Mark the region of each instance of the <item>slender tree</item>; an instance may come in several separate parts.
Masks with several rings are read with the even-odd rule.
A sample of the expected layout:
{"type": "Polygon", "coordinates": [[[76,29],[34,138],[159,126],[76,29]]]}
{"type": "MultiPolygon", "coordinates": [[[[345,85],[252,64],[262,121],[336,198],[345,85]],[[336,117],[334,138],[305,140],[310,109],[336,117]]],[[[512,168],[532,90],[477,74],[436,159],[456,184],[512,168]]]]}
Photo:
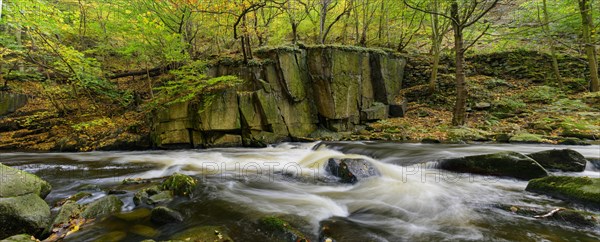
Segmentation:
{"type": "Polygon", "coordinates": [[[587,56],[589,69],[590,69],[591,85],[590,84],[591,89],[589,89],[593,92],[600,91],[599,87],[598,66],[596,55],[596,50],[595,46],[593,42],[593,33],[594,27],[592,15],[591,0],[578,0],[579,7],[582,21],[582,40],[585,46],[585,51],[587,56]]]}
{"type": "Polygon", "coordinates": [[[484,17],[489,11],[495,7],[500,0],[466,0],[462,1],[456,0],[450,0],[449,7],[442,11],[433,11],[422,6],[424,2],[416,3],[409,0],[404,0],[404,3],[411,8],[426,13],[437,15],[449,19],[451,23],[454,35],[455,67],[456,90],[457,94],[453,114],[452,125],[464,125],[466,122],[466,103],[468,94],[466,86],[466,77],[464,69],[464,53],[477,42],[485,33],[489,28],[491,24],[487,24],[483,32],[470,43],[465,41],[464,34],[465,29],[472,26],[484,17]]]}

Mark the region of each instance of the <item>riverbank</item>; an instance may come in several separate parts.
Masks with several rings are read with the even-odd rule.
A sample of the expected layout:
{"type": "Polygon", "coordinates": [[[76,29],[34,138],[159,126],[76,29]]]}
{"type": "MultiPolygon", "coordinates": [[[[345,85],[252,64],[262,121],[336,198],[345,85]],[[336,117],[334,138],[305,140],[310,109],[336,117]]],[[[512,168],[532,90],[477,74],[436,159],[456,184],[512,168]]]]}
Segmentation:
{"type": "MultiPolygon", "coordinates": [[[[425,56],[408,56],[401,89],[389,103],[401,104],[403,117],[390,118],[368,121],[337,132],[320,124],[311,123],[317,130],[313,132],[291,135],[288,128],[261,124],[259,128],[275,133],[279,130],[272,142],[330,140],[368,140],[402,142],[449,143],[476,143],[481,142],[504,143],[538,143],[571,145],[598,144],[600,135],[600,93],[590,93],[585,90],[585,76],[579,76],[577,69],[582,68],[575,58],[565,58],[561,61],[564,72],[562,88],[546,74],[547,57],[536,52],[509,52],[469,57],[470,74],[468,84],[469,94],[469,109],[466,127],[452,127],[450,123],[452,106],[454,102],[454,86],[451,61],[446,59],[441,62],[440,77],[433,94],[428,88],[429,59],[425,56]]],[[[105,150],[143,150],[157,148],[153,113],[142,105],[150,95],[140,80],[127,78],[118,80],[119,86],[138,89],[136,102],[122,109],[103,105],[101,99],[96,103],[82,103],[80,108],[67,113],[58,113],[52,100],[43,95],[44,86],[36,81],[11,82],[12,92],[24,94],[29,98],[27,104],[16,111],[0,118],[0,150],[11,151],[82,151],[105,150]]],[[[243,143],[245,133],[229,128],[211,133],[235,132],[220,138],[225,144],[237,146],[245,145],[264,146],[271,142],[257,142],[243,143]]],[[[184,139],[184,143],[174,148],[204,147],[198,144],[190,145],[187,126],[178,131],[177,140],[184,139]]],[[[242,120],[238,126],[242,127],[247,120],[242,120]]],[[[176,128],[180,126],[169,126],[166,128],[176,128]]],[[[294,111],[285,115],[295,115],[294,111]]]]}

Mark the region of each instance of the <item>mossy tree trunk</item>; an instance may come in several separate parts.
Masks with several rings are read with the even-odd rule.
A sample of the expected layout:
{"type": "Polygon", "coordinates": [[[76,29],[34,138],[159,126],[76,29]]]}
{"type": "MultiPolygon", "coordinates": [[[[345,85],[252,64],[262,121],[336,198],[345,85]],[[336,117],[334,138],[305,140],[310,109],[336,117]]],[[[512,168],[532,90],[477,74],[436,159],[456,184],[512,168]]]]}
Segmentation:
{"type": "Polygon", "coordinates": [[[589,0],[578,0],[579,6],[582,22],[582,40],[585,47],[585,52],[587,56],[590,73],[591,82],[590,89],[593,92],[599,91],[599,82],[597,61],[596,54],[596,50],[592,39],[593,35],[594,24],[593,24],[591,4],[589,0]]]}
{"type": "MultiPolygon", "coordinates": [[[[456,89],[456,101],[453,112],[452,125],[464,125],[466,118],[466,101],[468,93],[466,87],[466,77],[464,71],[464,55],[465,49],[464,44],[463,27],[457,21],[453,21],[452,28],[454,33],[455,55],[455,60],[456,68],[455,66],[456,89]]],[[[458,2],[454,1],[451,6],[451,16],[457,20],[459,16],[458,2]]]]}

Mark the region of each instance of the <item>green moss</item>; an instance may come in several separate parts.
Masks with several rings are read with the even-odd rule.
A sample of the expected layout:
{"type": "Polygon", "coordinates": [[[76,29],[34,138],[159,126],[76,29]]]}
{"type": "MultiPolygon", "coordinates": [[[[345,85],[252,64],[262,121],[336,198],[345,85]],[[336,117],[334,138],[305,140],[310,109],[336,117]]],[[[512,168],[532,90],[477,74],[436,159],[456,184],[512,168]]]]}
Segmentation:
{"type": "Polygon", "coordinates": [[[174,195],[183,196],[191,196],[192,192],[197,184],[197,180],[190,176],[178,173],[175,173],[164,181],[161,186],[161,190],[167,190],[172,191],[174,195]]]}
{"type": "Polygon", "coordinates": [[[448,139],[451,141],[488,141],[492,135],[491,133],[481,130],[473,128],[465,127],[458,127],[460,128],[449,129],[448,132],[448,139]]]}
{"type": "Polygon", "coordinates": [[[533,192],[551,196],[561,199],[582,204],[596,208],[600,208],[600,178],[578,177],[554,176],[531,180],[527,186],[526,190],[533,192]]]}
{"type": "Polygon", "coordinates": [[[295,228],[291,226],[288,222],[282,219],[275,216],[269,216],[262,218],[259,222],[266,231],[270,232],[272,237],[279,237],[286,241],[309,241],[304,234],[295,228]]]}
{"type": "Polygon", "coordinates": [[[509,142],[514,143],[548,143],[551,141],[546,139],[545,139],[540,135],[523,132],[524,133],[520,133],[516,134],[510,138],[509,142]]]}

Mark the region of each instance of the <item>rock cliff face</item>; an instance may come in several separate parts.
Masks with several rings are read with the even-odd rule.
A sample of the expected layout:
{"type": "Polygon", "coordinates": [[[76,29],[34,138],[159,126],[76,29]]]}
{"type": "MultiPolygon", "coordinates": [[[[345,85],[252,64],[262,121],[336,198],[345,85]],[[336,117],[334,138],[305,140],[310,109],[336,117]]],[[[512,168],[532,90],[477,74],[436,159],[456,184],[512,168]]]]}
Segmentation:
{"type": "Polygon", "coordinates": [[[18,94],[1,91],[0,92],[0,116],[10,113],[14,112],[18,109],[22,107],[26,104],[27,104],[27,96],[22,94],[18,94]]]}
{"type": "Polygon", "coordinates": [[[153,141],[160,148],[178,147],[263,146],[270,143],[291,140],[301,140],[307,137],[318,138],[318,129],[326,129],[337,132],[351,132],[360,124],[389,117],[389,107],[398,107],[394,100],[402,84],[403,72],[406,62],[404,58],[377,50],[359,49],[339,47],[306,47],[299,49],[284,48],[262,51],[257,54],[262,61],[256,65],[219,64],[212,67],[210,74],[214,76],[235,75],[245,80],[245,84],[234,89],[225,90],[208,97],[198,97],[199,101],[176,104],[156,113],[153,126],[153,141]]]}

